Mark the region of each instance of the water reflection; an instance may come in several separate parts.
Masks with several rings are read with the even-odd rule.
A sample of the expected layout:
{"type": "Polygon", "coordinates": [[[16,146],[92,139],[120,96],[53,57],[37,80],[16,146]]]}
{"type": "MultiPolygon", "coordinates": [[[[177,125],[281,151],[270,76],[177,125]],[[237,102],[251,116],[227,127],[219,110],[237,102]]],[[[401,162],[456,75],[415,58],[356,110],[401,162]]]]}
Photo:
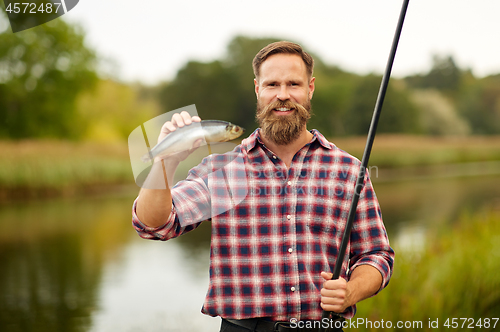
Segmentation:
{"type": "MultiPolygon", "coordinates": [[[[0,332],[33,331],[85,331],[94,332],[117,331],[183,331],[218,331],[219,320],[204,316],[200,311],[207,288],[209,255],[210,226],[208,222],[180,238],[165,242],[148,241],[139,238],[131,227],[130,218],[131,203],[137,191],[120,196],[19,203],[0,206],[0,332]]],[[[379,169],[379,178],[373,179],[391,241],[395,247],[415,249],[425,244],[425,232],[431,227],[447,227],[463,213],[476,211],[487,205],[500,203],[500,176],[477,177],[410,181],[389,181],[379,169]]]]}
{"type": "Polygon", "coordinates": [[[189,245],[180,245],[179,239],[163,242],[147,241],[135,237],[124,250],[124,259],[120,262],[107,265],[104,272],[100,300],[100,309],[93,317],[93,325],[89,332],[119,331],[128,332],[142,331],[153,332],[158,331],[187,332],[218,331],[219,319],[206,316],[200,312],[208,286],[208,255],[202,254],[203,264],[193,263],[190,254],[189,245]]]}
{"type": "Polygon", "coordinates": [[[3,246],[0,255],[2,270],[0,277],[1,310],[2,331],[84,331],[89,324],[90,312],[95,304],[96,292],[100,271],[84,264],[83,260],[80,239],[74,235],[61,238],[51,238],[44,241],[37,241],[3,246]]]}
{"type": "MultiPolygon", "coordinates": [[[[417,238],[423,239],[420,233],[434,227],[447,227],[465,213],[473,213],[482,209],[486,206],[498,206],[500,198],[500,176],[472,177],[453,179],[440,178],[415,181],[404,181],[394,182],[388,181],[382,177],[372,180],[380,203],[384,219],[390,238],[394,241],[401,232],[408,234],[408,228],[415,228],[417,238]]],[[[401,246],[406,245],[402,242],[401,246]]]]}
{"type": "Polygon", "coordinates": [[[91,321],[91,315],[98,305],[99,286],[103,265],[119,255],[118,251],[130,234],[121,224],[130,218],[127,210],[123,210],[124,201],[119,199],[93,200],[83,200],[40,202],[25,204],[12,204],[0,207],[0,288],[0,331],[62,331],[87,331],[91,321]]]}

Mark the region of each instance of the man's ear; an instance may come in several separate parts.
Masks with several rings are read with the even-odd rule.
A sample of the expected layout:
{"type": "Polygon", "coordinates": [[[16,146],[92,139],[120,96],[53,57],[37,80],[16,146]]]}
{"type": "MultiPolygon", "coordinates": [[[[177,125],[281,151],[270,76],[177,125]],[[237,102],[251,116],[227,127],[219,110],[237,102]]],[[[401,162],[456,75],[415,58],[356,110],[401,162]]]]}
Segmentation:
{"type": "Polygon", "coordinates": [[[259,89],[259,85],[257,79],[254,79],[255,92],[257,97],[258,97],[259,89]]]}
{"type": "Polygon", "coordinates": [[[315,88],[315,77],[312,77],[309,83],[309,98],[311,101],[315,88]]]}

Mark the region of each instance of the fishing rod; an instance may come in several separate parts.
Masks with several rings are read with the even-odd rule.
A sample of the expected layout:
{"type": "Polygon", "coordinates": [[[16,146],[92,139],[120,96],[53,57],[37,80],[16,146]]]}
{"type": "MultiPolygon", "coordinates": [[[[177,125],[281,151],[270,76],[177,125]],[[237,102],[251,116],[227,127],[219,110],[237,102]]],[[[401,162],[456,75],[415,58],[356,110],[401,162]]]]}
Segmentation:
{"type": "MultiPolygon", "coordinates": [[[[337,280],[340,276],[342,265],[344,258],[354,220],[359,199],[363,186],[365,175],[377,128],[390,77],[395,57],[396,52],[408,6],[410,0],[404,0],[401,10],[397,26],[385,71],[382,80],[375,106],[373,115],[369,129],[367,140],[360,167],[355,187],[355,192],[352,198],[351,204],[345,229],[343,235],[332,278],[337,280]]],[[[333,317],[340,318],[338,314],[326,311],[323,311],[323,317],[328,319],[333,317]]],[[[322,325],[320,332],[328,331],[322,325]]]]}

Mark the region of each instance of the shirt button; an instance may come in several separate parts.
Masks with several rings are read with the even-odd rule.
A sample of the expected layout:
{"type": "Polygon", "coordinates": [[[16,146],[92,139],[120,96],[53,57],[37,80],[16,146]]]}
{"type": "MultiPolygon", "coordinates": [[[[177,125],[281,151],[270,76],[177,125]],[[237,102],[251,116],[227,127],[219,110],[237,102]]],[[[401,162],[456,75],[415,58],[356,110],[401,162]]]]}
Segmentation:
{"type": "Polygon", "coordinates": [[[291,291],[294,292],[295,292],[296,288],[295,287],[291,287],[291,291]]]}
{"type": "Polygon", "coordinates": [[[287,182],[288,185],[292,185],[292,182],[290,181],[287,182]]]}
{"type": "Polygon", "coordinates": [[[277,159],[276,155],[271,156],[274,158],[272,159],[277,159]]]}
{"type": "Polygon", "coordinates": [[[291,215],[287,215],[286,217],[289,221],[292,217],[291,215]]]}
{"type": "Polygon", "coordinates": [[[292,247],[291,249],[290,247],[288,250],[289,253],[292,253],[293,251],[292,247]]]}

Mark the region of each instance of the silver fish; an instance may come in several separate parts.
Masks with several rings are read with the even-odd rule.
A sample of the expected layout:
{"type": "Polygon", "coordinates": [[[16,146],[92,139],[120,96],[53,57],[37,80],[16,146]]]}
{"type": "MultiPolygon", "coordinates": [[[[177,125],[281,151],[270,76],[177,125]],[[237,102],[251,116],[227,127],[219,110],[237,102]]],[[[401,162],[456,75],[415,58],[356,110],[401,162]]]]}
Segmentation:
{"type": "Polygon", "coordinates": [[[149,162],[158,156],[165,156],[189,150],[198,139],[203,138],[207,143],[224,142],[229,141],[237,138],[243,134],[244,128],[225,121],[215,120],[206,120],[199,122],[195,122],[190,125],[179,128],[169,134],[146,154],[141,158],[143,162],[149,162]]]}

